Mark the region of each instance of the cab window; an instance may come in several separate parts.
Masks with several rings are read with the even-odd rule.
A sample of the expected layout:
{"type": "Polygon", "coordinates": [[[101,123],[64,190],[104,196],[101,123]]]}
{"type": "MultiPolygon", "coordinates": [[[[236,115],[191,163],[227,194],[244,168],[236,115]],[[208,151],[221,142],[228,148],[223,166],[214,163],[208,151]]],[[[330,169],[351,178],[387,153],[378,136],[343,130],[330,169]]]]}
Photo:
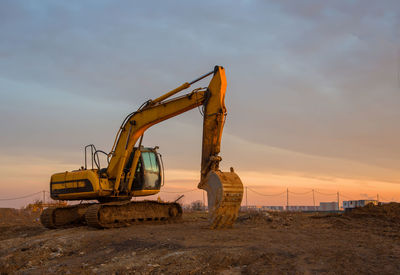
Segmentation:
{"type": "Polygon", "coordinates": [[[143,162],[144,174],[144,179],[143,190],[155,190],[160,189],[161,181],[161,177],[160,173],[159,166],[156,155],[154,152],[146,152],[146,151],[141,153],[141,157],[143,162]]]}
{"type": "Polygon", "coordinates": [[[144,164],[145,170],[149,172],[159,173],[159,168],[155,154],[152,152],[142,152],[142,157],[144,164]]]}

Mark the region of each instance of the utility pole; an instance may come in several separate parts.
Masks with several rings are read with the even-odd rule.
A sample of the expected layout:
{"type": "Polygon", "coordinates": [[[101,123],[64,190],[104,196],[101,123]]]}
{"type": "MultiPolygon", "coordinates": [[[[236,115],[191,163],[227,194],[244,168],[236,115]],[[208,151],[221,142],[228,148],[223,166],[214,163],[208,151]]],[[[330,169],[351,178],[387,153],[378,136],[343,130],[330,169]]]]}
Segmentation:
{"type": "Polygon", "coordinates": [[[313,200],[314,210],[315,211],[316,211],[315,198],[314,189],[312,189],[313,200]]]}
{"type": "Polygon", "coordinates": [[[379,204],[379,194],[377,194],[377,201],[379,204]]]}
{"type": "Polygon", "coordinates": [[[289,211],[289,192],[287,187],[287,209],[285,210],[289,211]]]}
{"type": "Polygon", "coordinates": [[[205,203],[205,192],[203,189],[203,210],[204,212],[206,208],[205,203]]]}
{"type": "Polygon", "coordinates": [[[248,188],[247,185],[245,191],[246,189],[246,212],[248,209],[248,195],[247,197],[248,192],[248,188]]]}
{"type": "Polygon", "coordinates": [[[337,192],[337,200],[338,208],[338,212],[340,210],[339,197],[339,192],[337,192]]]}
{"type": "Polygon", "coordinates": [[[47,191],[43,190],[43,204],[45,204],[45,192],[47,191]]]}

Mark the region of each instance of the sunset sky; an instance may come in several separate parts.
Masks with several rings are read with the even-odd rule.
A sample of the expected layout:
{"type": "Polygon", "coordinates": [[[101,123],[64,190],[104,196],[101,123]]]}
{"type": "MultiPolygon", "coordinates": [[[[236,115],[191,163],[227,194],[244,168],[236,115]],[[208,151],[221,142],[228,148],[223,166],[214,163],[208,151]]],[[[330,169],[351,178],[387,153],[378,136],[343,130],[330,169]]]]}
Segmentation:
{"type": "MultiPolygon", "coordinates": [[[[375,198],[378,192],[383,200],[400,201],[400,1],[392,1],[127,1],[0,1],[0,206],[1,207],[20,207],[41,195],[19,200],[5,201],[1,199],[16,197],[49,189],[49,180],[52,173],[76,169],[83,164],[83,146],[92,143],[108,153],[122,119],[147,100],[154,98],[221,65],[225,67],[228,84],[226,99],[228,114],[223,137],[221,154],[223,171],[233,166],[246,186],[261,194],[278,194],[290,188],[290,204],[312,205],[311,194],[299,195],[312,189],[332,195],[316,194],[318,201],[335,201],[337,191],[351,199],[375,198]]],[[[196,109],[149,129],[145,134],[144,145],[160,147],[166,169],[166,183],[160,196],[164,199],[173,199],[183,191],[195,189],[199,180],[202,122],[200,112],[196,109]]],[[[281,205],[286,204],[286,195],[263,196],[248,190],[248,204],[281,205]]],[[[202,198],[202,191],[185,192],[185,203],[202,198]]],[[[198,85],[207,87],[208,81],[204,80],[198,85]]]]}

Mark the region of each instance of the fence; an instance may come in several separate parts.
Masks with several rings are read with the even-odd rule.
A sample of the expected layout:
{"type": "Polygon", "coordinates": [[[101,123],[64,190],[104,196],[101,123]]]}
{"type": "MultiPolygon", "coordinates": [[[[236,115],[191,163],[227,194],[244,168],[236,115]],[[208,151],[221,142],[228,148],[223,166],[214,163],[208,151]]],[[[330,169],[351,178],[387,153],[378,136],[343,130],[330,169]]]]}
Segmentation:
{"type": "MultiPolygon", "coordinates": [[[[390,199],[378,194],[363,197],[357,196],[353,196],[339,191],[335,192],[323,192],[318,189],[311,189],[301,192],[295,192],[285,188],[282,192],[270,193],[261,192],[254,186],[244,186],[244,191],[242,203],[242,206],[248,207],[257,205],[264,206],[273,206],[271,205],[282,206],[307,205],[316,208],[320,202],[336,202],[340,209],[340,206],[344,200],[373,199],[383,202],[396,202],[400,200],[394,197],[390,199]]],[[[172,200],[181,195],[190,195],[190,201],[201,200],[205,206],[206,204],[206,195],[205,191],[196,188],[194,189],[178,190],[174,191],[165,188],[158,194],[152,196],[159,196],[163,199],[168,200],[172,200]]],[[[26,199],[24,200],[30,199],[29,203],[35,200],[40,200],[44,203],[49,202],[53,202],[48,191],[43,190],[34,193],[18,196],[6,198],[0,198],[0,202],[16,201],[26,199]]]]}

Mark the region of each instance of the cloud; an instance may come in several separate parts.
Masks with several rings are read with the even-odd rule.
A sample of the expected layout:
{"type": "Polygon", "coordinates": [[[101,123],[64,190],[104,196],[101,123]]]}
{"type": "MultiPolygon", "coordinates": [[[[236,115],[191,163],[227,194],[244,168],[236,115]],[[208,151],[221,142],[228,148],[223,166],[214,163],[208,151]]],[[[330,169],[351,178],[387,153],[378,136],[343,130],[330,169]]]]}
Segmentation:
{"type": "MultiPolygon", "coordinates": [[[[0,5],[0,93],[2,97],[0,104],[0,147],[3,155],[38,156],[52,160],[62,159],[67,162],[79,162],[82,155],[81,148],[90,142],[107,151],[123,117],[149,98],[153,98],[208,71],[217,63],[226,66],[228,81],[227,101],[228,118],[224,132],[222,156],[226,165],[248,170],[286,173],[318,178],[333,178],[340,177],[397,182],[400,156],[398,118],[400,114],[399,49],[400,26],[398,1],[333,1],[329,2],[311,1],[302,2],[284,1],[238,1],[233,5],[227,1],[180,2],[136,3],[128,1],[91,1],[87,2],[49,1],[28,4],[21,1],[3,1],[0,5]]],[[[160,144],[170,168],[193,170],[200,164],[201,117],[195,110],[157,126],[146,132],[145,141],[150,145],[160,144]]]]}

